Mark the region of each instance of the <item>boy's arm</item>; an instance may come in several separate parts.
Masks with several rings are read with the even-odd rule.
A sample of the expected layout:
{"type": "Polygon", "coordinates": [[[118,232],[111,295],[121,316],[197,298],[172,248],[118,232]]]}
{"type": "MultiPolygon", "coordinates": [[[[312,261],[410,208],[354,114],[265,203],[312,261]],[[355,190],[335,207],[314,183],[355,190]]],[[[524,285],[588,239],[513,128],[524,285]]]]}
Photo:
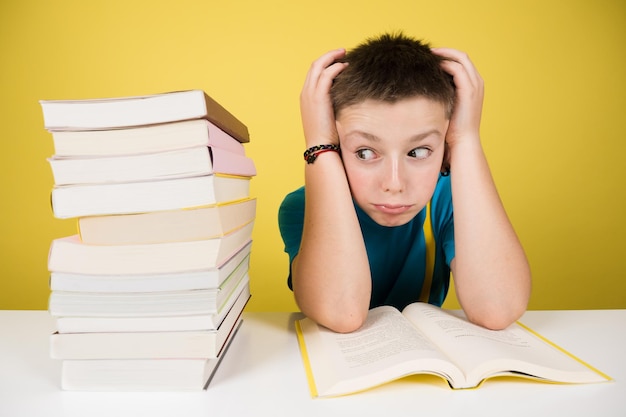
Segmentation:
{"type": "Polygon", "coordinates": [[[526,309],[530,294],[531,282],[530,268],[523,249],[509,220],[498,194],[480,142],[479,129],[483,98],[483,81],[466,54],[455,50],[437,48],[433,52],[447,59],[441,64],[445,71],[452,75],[456,86],[456,103],[446,138],[449,147],[455,234],[455,257],[451,264],[458,300],[470,320],[485,327],[495,329],[504,328],[520,317],[526,309]]]}
{"type": "MultiPolygon", "coordinates": [[[[366,250],[340,154],[334,152],[325,152],[318,157],[313,164],[305,164],[305,213],[301,246],[298,254],[292,262],[292,285],[296,301],[303,313],[320,324],[337,332],[348,332],[359,328],[366,318],[371,295],[371,280],[366,250]]],[[[324,144],[339,144],[339,140],[329,93],[333,78],[347,65],[333,62],[345,54],[345,50],[336,50],[327,53],[313,63],[307,76],[300,98],[303,127],[307,148],[324,144]]]]}

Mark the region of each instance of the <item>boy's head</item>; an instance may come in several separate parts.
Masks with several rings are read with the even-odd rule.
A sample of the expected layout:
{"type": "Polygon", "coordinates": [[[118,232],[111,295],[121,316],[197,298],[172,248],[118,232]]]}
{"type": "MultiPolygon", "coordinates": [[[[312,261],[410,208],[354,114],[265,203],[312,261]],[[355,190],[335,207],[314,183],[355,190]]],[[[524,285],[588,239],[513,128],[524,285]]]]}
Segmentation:
{"type": "Polygon", "coordinates": [[[451,76],[441,69],[440,63],[442,58],[432,53],[428,44],[400,33],[395,34],[384,34],[375,38],[371,38],[348,52],[343,61],[350,63],[335,79],[331,89],[331,96],[335,113],[337,114],[346,107],[369,99],[391,103],[407,98],[424,97],[440,103],[444,106],[448,119],[452,113],[455,91],[451,76]]]}
{"type": "Polygon", "coordinates": [[[401,34],[393,35],[386,34],[369,40],[347,53],[345,59],[349,63],[335,78],[330,92],[335,113],[343,163],[354,201],[370,218],[380,225],[390,227],[405,224],[418,215],[432,197],[441,171],[448,171],[448,164],[445,139],[453,108],[455,91],[452,79],[441,67],[441,58],[434,54],[427,45],[401,34]]]}

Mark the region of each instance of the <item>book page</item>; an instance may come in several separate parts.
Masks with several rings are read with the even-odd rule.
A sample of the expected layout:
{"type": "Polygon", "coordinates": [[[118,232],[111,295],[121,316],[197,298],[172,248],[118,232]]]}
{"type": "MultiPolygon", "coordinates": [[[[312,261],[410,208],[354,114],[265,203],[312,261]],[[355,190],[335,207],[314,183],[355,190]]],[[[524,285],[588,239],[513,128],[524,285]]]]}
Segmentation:
{"type": "Polygon", "coordinates": [[[363,390],[414,373],[427,373],[438,374],[447,378],[455,378],[462,377],[460,371],[453,366],[421,332],[417,330],[393,307],[380,307],[371,310],[366,323],[357,331],[346,334],[336,333],[319,326],[309,319],[305,319],[300,322],[311,372],[316,386],[317,395],[338,395],[363,390]]]}
{"type": "Polygon", "coordinates": [[[465,319],[461,312],[453,314],[434,306],[422,303],[409,305],[403,313],[418,327],[465,372],[468,380],[468,386],[475,386],[483,379],[500,374],[520,373],[545,379],[563,382],[597,382],[607,380],[580,361],[528,331],[516,323],[503,330],[496,331],[487,329],[471,323],[465,319]]]}

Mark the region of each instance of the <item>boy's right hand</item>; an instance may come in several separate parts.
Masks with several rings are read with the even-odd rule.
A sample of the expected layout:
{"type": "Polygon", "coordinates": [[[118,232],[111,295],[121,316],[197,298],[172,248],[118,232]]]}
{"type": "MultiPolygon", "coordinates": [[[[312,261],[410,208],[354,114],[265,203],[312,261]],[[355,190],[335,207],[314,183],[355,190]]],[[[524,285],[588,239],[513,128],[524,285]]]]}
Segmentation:
{"type": "Polygon", "coordinates": [[[307,148],[318,145],[327,144],[339,144],[339,139],[336,127],[334,113],[330,95],[330,89],[334,79],[348,64],[334,61],[345,56],[345,49],[337,49],[326,53],[312,63],[306,78],[300,97],[300,104],[303,129],[307,148]]]}

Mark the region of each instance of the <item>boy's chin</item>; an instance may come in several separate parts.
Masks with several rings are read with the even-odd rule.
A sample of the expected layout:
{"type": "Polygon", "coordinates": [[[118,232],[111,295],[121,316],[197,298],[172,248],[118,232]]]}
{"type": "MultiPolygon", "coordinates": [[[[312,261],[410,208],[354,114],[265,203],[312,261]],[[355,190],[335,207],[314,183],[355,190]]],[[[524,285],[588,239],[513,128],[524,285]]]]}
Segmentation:
{"type": "Polygon", "coordinates": [[[416,216],[412,215],[395,215],[397,216],[389,215],[380,215],[379,213],[373,216],[371,214],[370,216],[378,225],[386,227],[395,227],[402,226],[406,224],[412,220],[416,216]]]}

